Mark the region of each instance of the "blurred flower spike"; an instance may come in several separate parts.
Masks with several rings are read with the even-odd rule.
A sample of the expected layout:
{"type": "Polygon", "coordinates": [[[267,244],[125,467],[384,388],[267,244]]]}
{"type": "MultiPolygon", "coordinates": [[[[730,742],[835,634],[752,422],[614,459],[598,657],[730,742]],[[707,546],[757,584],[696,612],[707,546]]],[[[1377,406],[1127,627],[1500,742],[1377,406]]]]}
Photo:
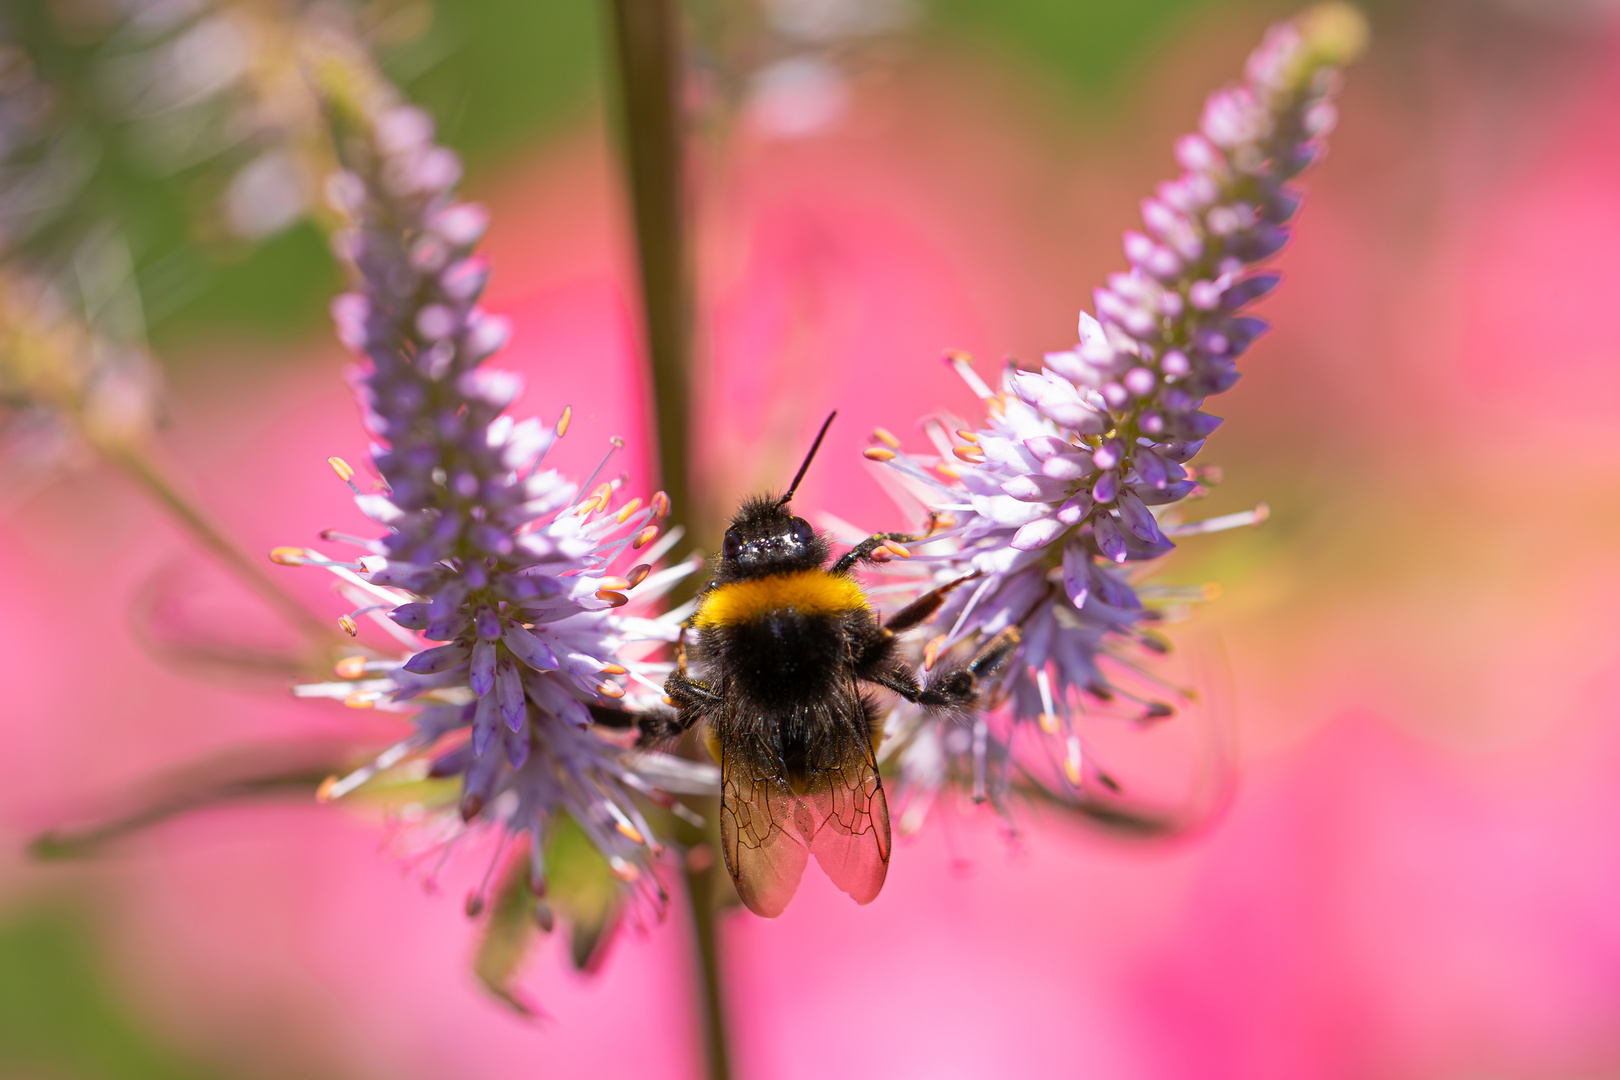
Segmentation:
{"type": "MultiPolygon", "coordinates": [[[[333,53],[314,69],[329,109],[342,170],[329,185],[330,199],[350,223],[334,242],[353,270],[354,288],[333,303],[340,338],[365,361],[355,380],[374,442],[371,461],[383,483],[375,493],[362,493],[347,463],[332,459],[363,513],[389,531],[377,541],[353,539],[367,554],[346,563],[303,549],[280,549],[271,556],[282,563],[325,566],[356,607],[344,627],[367,615],[403,645],[403,655],[358,654],[339,663],[335,681],[298,687],[299,695],[338,698],[353,706],[412,711],[413,732],[361,770],[323,786],[324,798],[345,796],[381,773],[412,783],[460,779],[454,795],[410,804],[424,858],[451,851],[468,831],[493,830],[497,840],[484,886],[468,898],[469,915],[482,912],[498,865],[506,869],[502,891],[532,898],[526,922],[549,926],[557,893],[548,889],[548,858],[562,833],[575,829],[591,841],[604,876],[660,914],[667,897],[653,865],[661,846],[641,807],[650,804],[684,813],[671,794],[714,792],[715,769],[658,753],[630,752],[610,728],[631,726],[630,712],[658,702],[668,665],[634,658],[676,638],[680,612],[657,617],[630,613],[663,595],[699,563],[654,569],[679,534],[658,535],[670,504],[662,493],[615,506],[622,480],[579,485],[542,466],[545,453],[567,429],[569,411],[552,427],[503,415],[520,390],[518,377],[484,365],[506,339],[506,324],[476,307],[489,269],[471,250],[486,227],[482,209],[454,201],[459,159],[433,142],[429,116],[404,104],[355,56],[333,53]]],[[[596,903],[593,915],[563,908],[566,918],[599,923],[612,912],[596,903]]],[[[600,887],[570,890],[600,897],[600,887]]]]}
{"type": "Polygon", "coordinates": [[[1169,645],[1151,626],[1179,602],[1198,599],[1201,590],[1141,584],[1129,569],[1171,551],[1175,538],[1258,522],[1266,508],[1193,523],[1180,522],[1176,507],[1212,477],[1189,464],[1221,422],[1202,406],[1238,381],[1237,360],[1267,328],[1243,310],[1277,286],[1278,274],[1253,268],[1283,247],[1302,196],[1289,181],[1323,154],[1341,67],[1361,51],[1367,31],[1360,13],[1342,4],[1323,4],[1272,28],[1248,61],[1244,81],[1208,98],[1199,131],[1178,141],[1176,155],[1186,171],[1142,203],[1144,231],[1124,234],[1129,268],[1095,292],[1095,316],[1081,312],[1077,346],[1047,355],[1039,372],[1006,367],[997,390],[981,380],[964,355],[947,356],[985,405],[982,426],[927,422],[938,456],[903,454],[896,438],[881,430],[867,456],[886,465],[930,511],[931,543],[909,561],[937,584],[965,579],[941,609],[923,663],[930,668],[945,650],[1018,626],[1022,650],[998,690],[1010,703],[1011,723],[997,733],[982,716],[971,731],[903,709],[891,721],[887,754],[898,754],[903,784],[921,808],[951,775],[969,777],[974,795],[1000,806],[1021,769],[1012,753],[1013,732],[1031,721],[1056,742],[1054,778],[1065,797],[1085,796],[1092,780],[1114,790],[1118,783],[1086,754],[1075,714],[1106,705],[1146,722],[1170,716],[1175,706],[1142,691],[1143,653],[1164,653],[1169,645]]]}

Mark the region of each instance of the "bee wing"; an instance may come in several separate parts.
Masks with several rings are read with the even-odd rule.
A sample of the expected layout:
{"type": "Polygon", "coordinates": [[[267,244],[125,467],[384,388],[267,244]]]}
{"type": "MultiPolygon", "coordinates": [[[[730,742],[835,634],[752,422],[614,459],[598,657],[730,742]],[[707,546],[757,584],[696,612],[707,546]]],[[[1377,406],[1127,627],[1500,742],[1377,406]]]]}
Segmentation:
{"type": "Polygon", "coordinates": [[[884,884],[891,847],[891,834],[887,806],[869,736],[872,707],[852,691],[849,702],[826,727],[827,736],[813,747],[803,785],[803,803],[809,812],[809,827],[801,830],[809,839],[809,850],[835,885],[863,906],[875,899],[884,884]]]}
{"type": "Polygon", "coordinates": [[[720,818],[722,848],[729,871],[743,902],[758,915],[772,919],[783,911],[796,890],[808,859],[806,836],[814,832],[809,810],[789,786],[780,767],[769,767],[776,754],[762,746],[749,745],[757,736],[734,740],[722,740],[722,790],[720,818]]]}

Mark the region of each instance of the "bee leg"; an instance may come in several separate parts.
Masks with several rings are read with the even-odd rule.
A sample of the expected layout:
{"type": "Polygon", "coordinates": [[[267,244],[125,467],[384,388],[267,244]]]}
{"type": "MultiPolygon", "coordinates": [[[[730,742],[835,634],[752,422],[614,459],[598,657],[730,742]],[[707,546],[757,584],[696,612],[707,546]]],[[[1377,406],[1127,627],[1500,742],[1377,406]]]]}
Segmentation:
{"type": "Polygon", "coordinates": [[[640,719],[638,745],[645,747],[676,738],[692,727],[712,709],[722,703],[722,698],[707,687],[687,677],[682,671],[670,673],[664,685],[665,701],[676,709],[674,713],[663,712],[643,714],[640,719]]]}
{"type": "Polygon", "coordinates": [[[924,622],[937,611],[948,594],[964,583],[982,576],[982,571],[975,571],[923,594],[889,618],[882,627],[892,633],[900,633],[924,622]]]}
{"type": "Polygon", "coordinates": [[[936,673],[926,685],[919,685],[907,669],[897,668],[875,671],[865,678],[894,691],[909,700],[926,708],[959,709],[971,706],[977,698],[979,684],[997,673],[1021,642],[1021,634],[1017,627],[1009,627],[995,636],[966,664],[945,669],[936,673]]]}
{"type": "Polygon", "coordinates": [[[837,560],[830,572],[836,575],[848,574],[858,562],[873,562],[873,553],[883,546],[885,542],[891,540],[902,544],[919,538],[910,533],[879,533],[871,536],[849,551],[837,560]]]}

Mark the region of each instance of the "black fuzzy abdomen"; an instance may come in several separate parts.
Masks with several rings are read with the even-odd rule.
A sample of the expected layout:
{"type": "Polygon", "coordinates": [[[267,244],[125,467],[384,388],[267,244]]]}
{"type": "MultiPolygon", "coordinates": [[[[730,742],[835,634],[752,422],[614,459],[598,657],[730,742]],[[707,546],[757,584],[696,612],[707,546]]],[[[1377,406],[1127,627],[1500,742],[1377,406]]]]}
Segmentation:
{"type": "Polygon", "coordinates": [[[710,631],[704,635],[709,662],[723,672],[734,691],[756,702],[786,704],[816,699],[830,692],[848,673],[847,620],[869,618],[865,612],[807,615],[788,609],[761,615],[742,624],[710,631]]]}

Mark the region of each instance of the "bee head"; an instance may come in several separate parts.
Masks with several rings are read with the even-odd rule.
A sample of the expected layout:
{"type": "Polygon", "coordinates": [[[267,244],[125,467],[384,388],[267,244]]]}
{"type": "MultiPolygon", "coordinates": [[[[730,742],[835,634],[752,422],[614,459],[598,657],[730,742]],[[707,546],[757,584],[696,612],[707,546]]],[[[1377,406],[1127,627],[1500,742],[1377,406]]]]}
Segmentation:
{"type": "Polygon", "coordinates": [[[831,554],[828,544],[805,520],[792,514],[788,506],[836,414],[835,410],[825,421],[786,493],[777,498],[757,497],[744,502],[724,535],[716,577],[721,581],[732,581],[778,573],[821,568],[831,554]]]}
{"type": "Polygon", "coordinates": [[[761,496],[744,502],[724,535],[717,569],[719,581],[730,581],[822,567],[830,555],[828,543],[802,518],[793,515],[781,499],[761,496]]]}

